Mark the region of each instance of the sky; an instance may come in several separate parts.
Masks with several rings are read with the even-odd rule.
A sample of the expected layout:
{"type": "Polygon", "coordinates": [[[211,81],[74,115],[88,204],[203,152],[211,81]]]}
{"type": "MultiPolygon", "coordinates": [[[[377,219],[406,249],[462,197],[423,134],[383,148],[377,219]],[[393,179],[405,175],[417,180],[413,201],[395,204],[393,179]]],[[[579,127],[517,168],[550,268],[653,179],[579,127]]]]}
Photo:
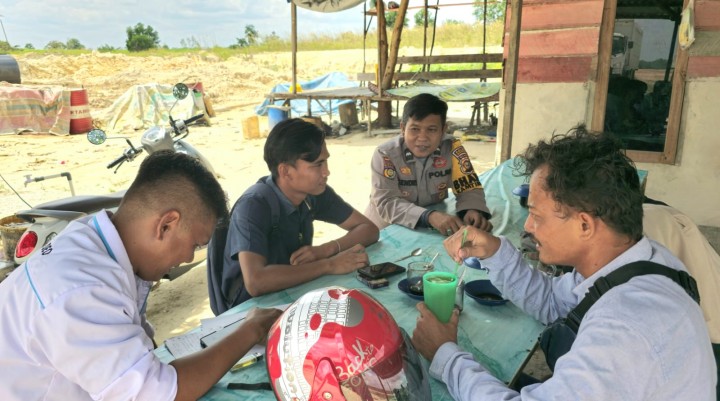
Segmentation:
{"type": "MultiPolygon", "coordinates": [[[[274,32],[284,38],[289,38],[291,25],[290,6],[285,0],[47,0],[0,0],[0,19],[5,34],[0,40],[6,40],[13,46],[25,47],[28,42],[38,49],[44,48],[47,43],[54,40],[65,43],[70,38],[78,39],[86,48],[96,48],[106,45],[123,49],[127,38],[126,29],[140,23],[151,26],[159,34],[161,45],[180,47],[183,40],[195,39],[203,47],[221,46],[226,47],[237,42],[237,38],[243,37],[245,25],[253,25],[261,36],[268,35],[274,32]]],[[[363,4],[340,12],[328,13],[314,12],[298,7],[298,34],[301,38],[306,33],[332,34],[349,31],[361,33],[363,29],[363,4]]],[[[441,7],[438,13],[438,24],[448,19],[472,22],[472,8],[466,5],[441,7]]],[[[440,0],[440,4],[468,4],[468,0],[440,0]]],[[[419,9],[408,9],[408,20],[413,26],[413,16],[419,9]]],[[[410,7],[422,6],[423,2],[419,0],[410,0],[410,7]]],[[[430,0],[429,4],[435,4],[438,0],[430,0]]]]}

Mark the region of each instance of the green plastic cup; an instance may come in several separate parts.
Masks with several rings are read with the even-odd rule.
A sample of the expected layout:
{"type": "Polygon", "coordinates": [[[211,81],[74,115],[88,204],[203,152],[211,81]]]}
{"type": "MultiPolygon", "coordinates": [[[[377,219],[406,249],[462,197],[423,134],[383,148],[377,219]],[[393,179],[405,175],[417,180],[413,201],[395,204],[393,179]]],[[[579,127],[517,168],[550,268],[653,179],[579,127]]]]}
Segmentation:
{"type": "Polygon", "coordinates": [[[455,301],[457,282],[457,275],[447,272],[428,272],[423,277],[423,284],[424,302],[437,318],[440,322],[447,323],[450,319],[455,305],[455,301]]]}

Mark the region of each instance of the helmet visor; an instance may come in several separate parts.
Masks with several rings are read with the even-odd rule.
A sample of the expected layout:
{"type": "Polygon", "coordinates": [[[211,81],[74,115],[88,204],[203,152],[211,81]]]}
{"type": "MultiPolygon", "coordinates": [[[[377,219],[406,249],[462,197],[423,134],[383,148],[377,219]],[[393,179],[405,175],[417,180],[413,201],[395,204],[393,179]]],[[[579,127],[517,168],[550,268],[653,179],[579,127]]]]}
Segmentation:
{"type": "Polygon", "coordinates": [[[392,354],[362,373],[358,373],[339,383],[346,400],[351,401],[378,401],[382,400],[395,401],[427,401],[431,400],[430,388],[427,374],[418,355],[405,331],[400,329],[404,340],[402,346],[392,354]]]}

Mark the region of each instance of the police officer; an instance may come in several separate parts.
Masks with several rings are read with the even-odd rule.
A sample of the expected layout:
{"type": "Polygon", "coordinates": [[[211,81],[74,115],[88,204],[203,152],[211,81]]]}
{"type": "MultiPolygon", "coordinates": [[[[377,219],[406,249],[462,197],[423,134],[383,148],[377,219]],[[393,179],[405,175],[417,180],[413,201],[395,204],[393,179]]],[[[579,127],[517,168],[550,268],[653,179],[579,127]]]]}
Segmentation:
{"type": "Polygon", "coordinates": [[[491,230],[490,214],[485,201],[484,191],[473,168],[470,158],[458,139],[445,134],[448,105],[436,96],[429,94],[421,94],[410,98],[404,106],[400,135],[380,145],[373,154],[371,179],[372,185],[370,202],[364,214],[381,229],[390,224],[399,224],[410,228],[431,227],[446,235],[451,235],[464,225],[471,225],[487,231],[491,230]],[[448,189],[452,189],[457,199],[456,208],[457,216],[429,209],[431,205],[443,202],[448,197],[448,189]]]}

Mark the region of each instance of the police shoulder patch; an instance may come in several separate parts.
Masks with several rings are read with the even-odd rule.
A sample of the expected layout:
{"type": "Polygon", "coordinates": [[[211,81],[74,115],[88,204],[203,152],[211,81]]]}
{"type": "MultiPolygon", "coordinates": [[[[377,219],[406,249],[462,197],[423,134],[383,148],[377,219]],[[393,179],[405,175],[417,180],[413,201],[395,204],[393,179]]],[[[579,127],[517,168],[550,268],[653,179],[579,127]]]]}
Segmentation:
{"type": "Polygon", "coordinates": [[[389,157],[385,156],[383,158],[383,174],[386,178],[390,179],[394,179],[396,176],[396,170],[394,165],[389,157]]]}

